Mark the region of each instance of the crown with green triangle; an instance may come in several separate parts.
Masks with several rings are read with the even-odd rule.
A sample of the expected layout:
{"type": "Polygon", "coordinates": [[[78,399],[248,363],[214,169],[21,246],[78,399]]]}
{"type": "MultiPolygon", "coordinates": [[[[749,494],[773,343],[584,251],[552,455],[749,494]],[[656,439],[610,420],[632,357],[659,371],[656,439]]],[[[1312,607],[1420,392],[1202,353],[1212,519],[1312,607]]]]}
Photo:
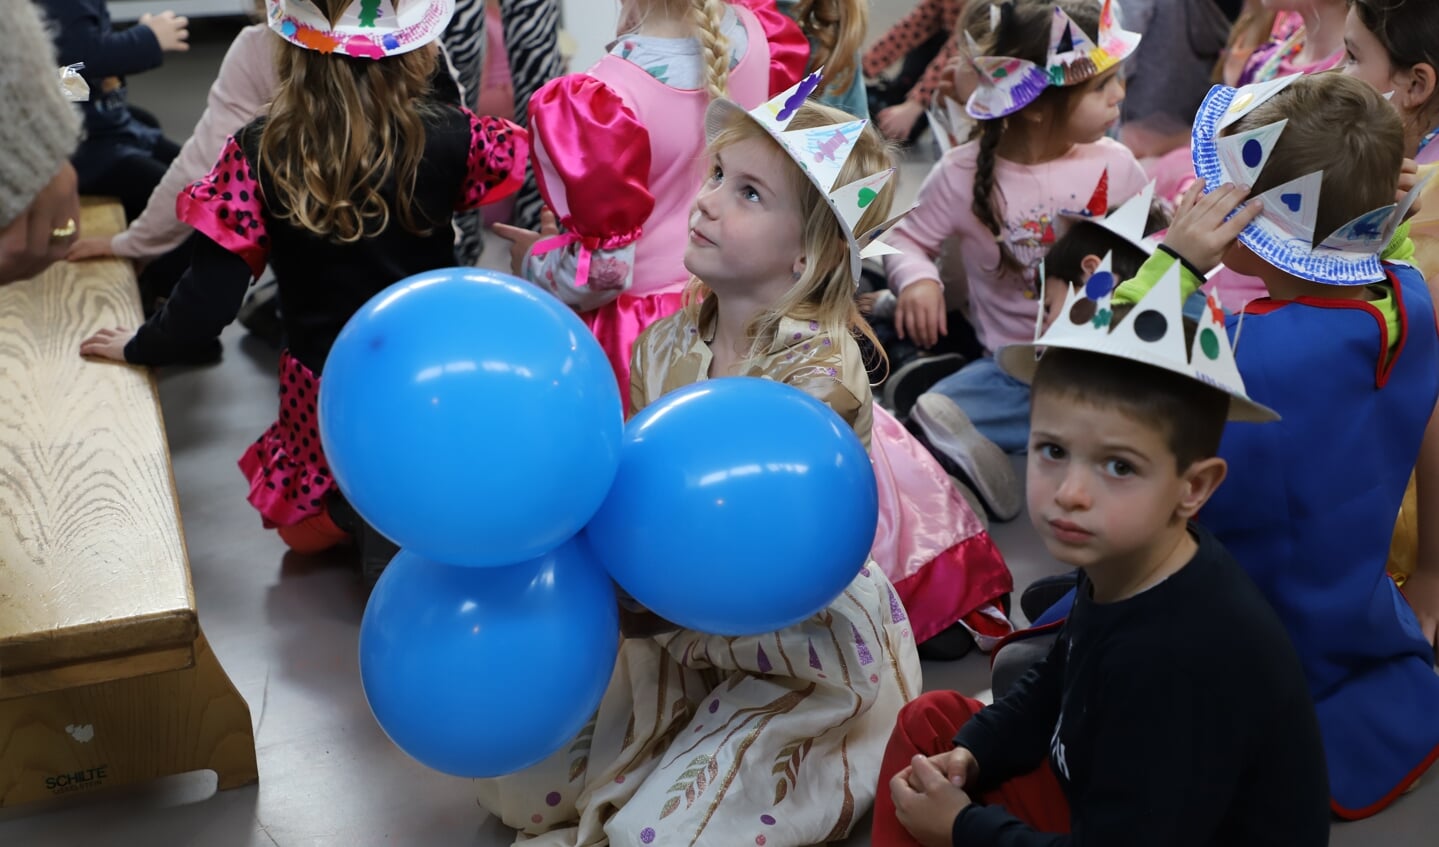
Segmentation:
{"type": "Polygon", "coordinates": [[[1028,382],[1034,376],[1040,351],[1051,348],[1079,350],[1130,360],[1161,368],[1221,390],[1231,396],[1229,420],[1252,422],[1277,421],[1278,414],[1248,398],[1225,326],[1226,316],[1216,293],[1209,292],[1192,343],[1187,343],[1183,313],[1181,263],[1176,261],[1154,287],[1123,318],[1115,319],[1113,297],[1118,282],[1112,271],[1112,255],[1106,255],[1098,269],[1082,285],[1071,287],[1056,318],[1047,331],[1032,344],[1008,345],[1000,350],[998,358],[1002,368],[1016,378],[1028,382]]]}
{"type": "Polygon", "coordinates": [[[819,87],[823,71],[815,70],[786,91],[748,111],[728,99],[717,99],[711,103],[706,115],[707,138],[713,139],[735,113],[744,114],[758,123],[801,168],[808,178],[819,190],[838,219],[850,249],[850,271],[857,285],[860,278],[863,259],[900,252],[879,239],[910,211],[908,210],[866,231],[858,231],[859,223],[866,210],[893,177],[896,168],[889,168],[839,186],[840,175],[868,121],[860,119],[805,129],[789,130],[788,126],[805,101],[819,87]]]}

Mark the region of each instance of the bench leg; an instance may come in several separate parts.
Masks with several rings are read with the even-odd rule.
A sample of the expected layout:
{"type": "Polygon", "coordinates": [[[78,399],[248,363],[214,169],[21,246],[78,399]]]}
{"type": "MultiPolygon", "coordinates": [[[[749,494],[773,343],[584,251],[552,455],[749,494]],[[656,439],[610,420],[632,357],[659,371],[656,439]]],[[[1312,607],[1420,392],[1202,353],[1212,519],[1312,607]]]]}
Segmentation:
{"type": "Polygon", "coordinates": [[[248,708],[201,634],[194,644],[194,664],[188,668],[62,690],[0,700],[0,806],[11,806],[106,786],[130,784],[169,775],[207,769],[216,772],[220,791],[258,782],[254,737],[248,708]]]}

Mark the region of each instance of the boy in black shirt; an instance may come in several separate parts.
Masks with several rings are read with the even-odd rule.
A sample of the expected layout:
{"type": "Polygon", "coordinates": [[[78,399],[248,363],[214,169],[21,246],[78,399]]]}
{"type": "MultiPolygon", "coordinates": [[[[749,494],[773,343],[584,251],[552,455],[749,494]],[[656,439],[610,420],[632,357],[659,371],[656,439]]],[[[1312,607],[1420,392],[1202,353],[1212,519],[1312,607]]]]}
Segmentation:
{"type": "Polygon", "coordinates": [[[1049,654],[1000,701],[987,708],[954,692],[928,693],[903,709],[886,753],[872,834],[875,847],[1029,845],[1308,847],[1328,843],[1329,809],[1325,761],[1315,714],[1297,656],[1280,622],[1254,585],[1211,534],[1189,522],[1225,477],[1226,465],[1216,454],[1226,420],[1273,420],[1273,412],[1247,399],[1214,300],[1188,339],[1180,311],[1178,274],[1169,275],[1126,316],[1116,316],[1109,298],[1115,283],[1107,262],[1082,288],[1068,293],[1058,318],[1038,344],[1047,351],[1036,364],[1033,344],[1004,349],[999,364],[1033,387],[1027,494],[1031,518],[1052,556],[1081,569],[1079,600],[1049,654]]]}

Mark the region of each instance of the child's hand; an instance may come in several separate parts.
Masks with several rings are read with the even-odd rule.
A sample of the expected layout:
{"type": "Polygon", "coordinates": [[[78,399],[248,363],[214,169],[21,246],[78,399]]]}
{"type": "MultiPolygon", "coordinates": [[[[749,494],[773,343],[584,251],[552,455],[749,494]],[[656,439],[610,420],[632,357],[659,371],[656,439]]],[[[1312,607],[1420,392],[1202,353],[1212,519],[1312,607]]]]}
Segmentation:
{"type": "Polygon", "coordinates": [[[956,747],[952,750],[935,756],[929,757],[929,761],[957,787],[963,788],[976,782],[979,774],[979,764],[971,752],[965,747],[956,747]]]}
{"type": "Polygon", "coordinates": [[[1439,575],[1423,568],[1418,568],[1406,578],[1402,591],[1419,620],[1420,626],[1426,640],[1433,646],[1439,646],[1439,575]]]}
{"type": "MultiPolygon", "coordinates": [[[[1406,157],[1403,161],[1396,193],[1396,203],[1401,203],[1408,194],[1419,182],[1417,161],[1406,157]]],[[[1420,211],[1421,203],[1421,197],[1416,197],[1414,202],[1405,215],[1405,220],[1412,218],[1420,211]]]]}
{"type": "Polygon", "coordinates": [[[535,231],[500,223],[493,224],[492,229],[497,235],[511,242],[511,269],[515,276],[524,277],[523,266],[525,260],[535,243],[558,233],[557,221],[553,212],[545,208],[541,214],[541,225],[539,231],[535,231]]]}
{"type": "Polygon", "coordinates": [[[82,356],[92,356],[124,363],[126,361],[124,350],[129,341],[135,337],[135,331],[125,328],[116,328],[101,330],[81,343],[80,352],[82,356]]]}
{"type": "Polygon", "coordinates": [[[111,239],[108,235],[101,237],[87,237],[77,240],[68,250],[65,257],[67,261],[73,262],[112,257],[115,255],[111,245],[111,239]]]}
{"type": "Polygon", "coordinates": [[[898,337],[903,340],[907,338],[921,348],[930,348],[936,344],[941,336],[947,335],[947,314],[943,289],[937,280],[928,279],[916,281],[905,287],[898,295],[894,318],[894,323],[898,337]]]}
{"type": "Polygon", "coordinates": [[[877,115],[877,124],[882,133],[888,138],[895,141],[906,141],[919,118],[924,113],[924,107],[917,102],[908,99],[898,104],[885,108],[877,115]]]}
{"type": "Polygon", "coordinates": [[[1259,216],[1263,208],[1262,200],[1254,200],[1241,209],[1235,210],[1248,196],[1249,188],[1225,185],[1208,194],[1203,194],[1204,180],[1196,180],[1186,191],[1181,199],[1163,243],[1203,273],[1208,273],[1222,262],[1224,254],[1248,225],[1259,216]],[[1225,220],[1233,212],[1233,217],[1225,220]]]}
{"type": "Polygon", "coordinates": [[[914,839],[927,847],[950,847],[955,819],[971,802],[968,794],[957,786],[926,757],[918,755],[913,758],[911,765],[891,779],[890,788],[898,819],[914,839]]]}
{"type": "Polygon", "coordinates": [[[175,15],[174,11],[165,11],[158,14],[150,14],[142,15],[139,21],[140,25],[150,28],[156,37],[163,52],[183,52],[189,50],[188,39],[188,18],[175,15]]]}

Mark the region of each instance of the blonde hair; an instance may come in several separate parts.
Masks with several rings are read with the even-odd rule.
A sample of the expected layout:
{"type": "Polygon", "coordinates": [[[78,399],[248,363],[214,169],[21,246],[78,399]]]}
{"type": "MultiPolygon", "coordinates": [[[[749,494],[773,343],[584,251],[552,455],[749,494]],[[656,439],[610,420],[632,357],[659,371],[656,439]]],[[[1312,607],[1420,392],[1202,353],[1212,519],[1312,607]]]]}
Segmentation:
{"type": "Polygon", "coordinates": [[[815,69],[823,68],[825,77],[818,90],[820,94],[830,91],[840,94],[848,92],[856,81],[857,73],[855,58],[867,34],[868,0],[798,0],[791,14],[802,30],[814,42],[808,67],[815,69]]]}
{"type": "MultiPolygon", "coordinates": [[[[741,369],[751,366],[774,341],[780,321],[787,317],[818,322],[824,333],[836,338],[850,332],[868,339],[882,359],[884,349],[859,311],[855,297],[856,282],[850,271],[850,250],[840,222],[820,190],[808,178],[803,169],[785,153],[787,188],[799,197],[805,264],[803,273],[780,300],[753,320],[745,332],[751,344],[741,369]]],[[[866,125],[836,183],[841,186],[894,166],[892,150],[874,128],[866,125]]],[[[752,119],[735,114],[710,142],[707,152],[712,155],[732,145],[759,138],[779,149],[778,143],[752,119]]],[[[697,326],[708,326],[716,316],[717,302],[701,279],[693,278],[686,292],[684,308],[688,318],[697,326]]],[[[842,111],[807,100],[789,124],[791,131],[848,122],[854,118],[842,111]]],[[[892,180],[866,208],[855,230],[863,233],[887,221],[895,194],[892,180]]]]}
{"type": "MultiPolygon", "coordinates": [[[[425,148],[425,117],[434,114],[428,96],[438,64],[435,45],[377,61],[312,51],[278,40],[278,87],[261,132],[258,169],[270,178],[273,191],[271,213],[295,226],[338,243],[349,243],[385,231],[394,216],[407,231],[426,236],[435,222],[417,219],[414,198],[416,179],[425,148]],[[393,211],[381,191],[393,181],[395,207],[393,211]]],[[[316,4],[334,25],[348,5],[347,0],[316,0],[316,4]]]]}
{"type": "Polygon", "coordinates": [[[705,66],[705,87],[711,99],[727,97],[728,91],[728,80],[730,68],[730,44],[722,31],[724,14],[729,4],[723,0],[690,0],[692,13],[705,66]]]}
{"type": "Polygon", "coordinates": [[[1321,242],[1342,226],[1368,212],[1393,203],[1404,156],[1404,126],[1398,112],[1368,84],[1350,76],[1329,73],[1304,76],[1236,122],[1225,134],[1244,132],[1287,119],[1287,123],[1265,167],[1252,186],[1251,197],[1316,171],[1324,172],[1315,231],[1315,243],[1321,242]]]}

